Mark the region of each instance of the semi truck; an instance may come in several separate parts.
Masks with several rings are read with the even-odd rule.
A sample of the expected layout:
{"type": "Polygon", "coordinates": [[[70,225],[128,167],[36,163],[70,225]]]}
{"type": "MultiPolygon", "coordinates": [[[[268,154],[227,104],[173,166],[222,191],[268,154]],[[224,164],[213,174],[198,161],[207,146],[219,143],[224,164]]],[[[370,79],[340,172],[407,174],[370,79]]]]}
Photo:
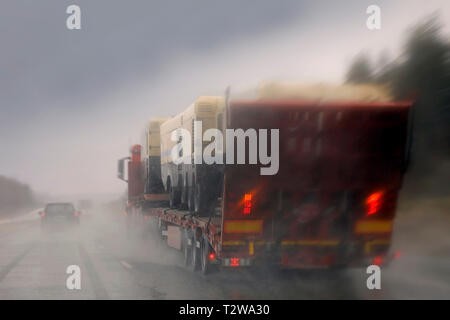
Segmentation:
{"type": "MultiPolygon", "coordinates": [[[[303,95],[290,89],[281,93],[270,86],[255,99],[231,100],[227,97],[201,97],[183,113],[164,122],[159,122],[161,142],[160,155],[161,171],[160,178],[156,175],[142,174],[141,145],[131,147],[131,156],[119,160],[119,178],[125,179],[124,161],[128,161],[128,187],[129,195],[126,208],[127,219],[138,226],[150,218],[155,221],[160,234],[169,246],[183,251],[185,267],[205,273],[223,268],[238,268],[262,265],[273,265],[285,268],[309,268],[356,267],[385,263],[390,257],[390,247],[398,195],[407,166],[411,135],[411,114],[412,101],[394,101],[375,95],[373,90],[345,87],[346,93],[338,95],[323,88],[303,95]],[[268,152],[279,152],[279,169],[274,175],[261,175],[261,164],[229,162],[208,168],[182,164],[176,165],[166,158],[176,140],[169,143],[168,134],[182,127],[192,130],[192,119],[201,119],[206,113],[209,122],[203,129],[214,127],[223,132],[227,129],[240,130],[278,130],[279,136],[278,150],[267,144],[268,152]],[[156,193],[150,193],[143,186],[149,183],[159,185],[156,193]],[[204,193],[209,193],[204,198],[195,205],[195,197],[202,197],[204,193]],[[360,93],[369,92],[369,96],[360,93]]],[[[249,150],[250,138],[246,137],[245,148],[249,150]]],[[[235,144],[233,152],[235,158],[237,148],[235,144]]],[[[225,148],[224,154],[231,151],[225,148]]]]}

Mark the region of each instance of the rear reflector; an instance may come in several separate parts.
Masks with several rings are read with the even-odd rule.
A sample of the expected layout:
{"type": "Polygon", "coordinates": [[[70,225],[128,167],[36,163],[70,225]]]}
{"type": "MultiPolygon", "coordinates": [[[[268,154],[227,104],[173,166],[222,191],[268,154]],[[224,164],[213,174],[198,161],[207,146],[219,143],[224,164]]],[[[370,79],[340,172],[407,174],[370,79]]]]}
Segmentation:
{"type": "Polygon", "coordinates": [[[262,231],[262,227],[263,221],[261,220],[226,220],[224,224],[224,232],[227,233],[261,233],[262,231]]]}
{"type": "Polygon", "coordinates": [[[240,265],[239,258],[230,258],[230,266],[238,266],[240,265]]]}
{"type": "Polygon", "coordinates": [[[392,221],[390,220],[371,220],[369,221],[361,220],[356,223],[354,231],[357,234],[378,233],[387,233],[392,231],[392,221]]]}
{"type": "Polygon", "coordinates": [[[223,258],[221,262],[222,266],[229,267],[249,266],[252,264],[252,260],[248,258],[240,258],[235,257],[231,258],[223,258]]]}

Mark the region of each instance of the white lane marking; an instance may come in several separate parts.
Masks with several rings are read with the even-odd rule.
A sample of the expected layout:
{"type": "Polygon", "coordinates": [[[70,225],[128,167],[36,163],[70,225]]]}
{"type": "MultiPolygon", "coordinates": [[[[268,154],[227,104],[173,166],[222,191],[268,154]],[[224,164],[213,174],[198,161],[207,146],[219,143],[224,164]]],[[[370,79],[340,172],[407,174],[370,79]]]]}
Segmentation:
{"type": "Polygon", "coordinates": [[[120,262],[124,267],[128,269],[132,269],[133,268],[132,265],[131,265],[125,261],[124,260],[120,260],[120,262]]]}

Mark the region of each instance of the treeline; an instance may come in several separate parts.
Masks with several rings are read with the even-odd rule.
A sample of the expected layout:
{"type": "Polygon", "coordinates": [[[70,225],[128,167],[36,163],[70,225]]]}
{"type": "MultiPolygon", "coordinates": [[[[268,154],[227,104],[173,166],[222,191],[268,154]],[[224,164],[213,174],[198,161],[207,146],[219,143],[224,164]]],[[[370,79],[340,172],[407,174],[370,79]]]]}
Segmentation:
{"type": "Polygon", "coordinates": [[[415,26],[407,33],[401,55],[394,59],[390,59],[386,53],[381,54],[374,64],[367,55],[363,54],[358,55],[350,66],[345,80],[350,83],[374,83],[388,86],[393,96],[399,100],[415,98],[414,114],[413,139],[411,159],[411,169],[415,175],[421,175],[425,176],[436,171],[440,165],[447,165],[450,158],[450,43],[447,36],[443,35],[439,16],[433,15],[415,26]]]}
{"type": "Polygon", "coordinates": [[[32,207],[34,205],[35,201],[31,188],[27,185],[19,182],[13,179],[2,176],[0,176],[0,215],[10,215],[19,210],[32,207]]]}

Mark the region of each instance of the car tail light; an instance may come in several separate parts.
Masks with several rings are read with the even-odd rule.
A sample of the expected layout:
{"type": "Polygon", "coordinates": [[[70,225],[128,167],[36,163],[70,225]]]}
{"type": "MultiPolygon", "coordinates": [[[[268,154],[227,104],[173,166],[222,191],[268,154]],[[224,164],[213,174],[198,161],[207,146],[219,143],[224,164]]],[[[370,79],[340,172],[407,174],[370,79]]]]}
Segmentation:
{"type": "Polygon", "coordinates": [[[243,214],[246,215],[247,215],[251,213],[252,203],[252,194],[250,193],[246,193],[244,197],[244,203],[243,214]]]}
{"type": "Polygon", "coordinates": [[[367,212],[367,216],[373,215],[374,214],[380,211],[382,205],[383,197],[383,192],[382,193],[381,191],[370,194],[366,200],[367,212]]]}

